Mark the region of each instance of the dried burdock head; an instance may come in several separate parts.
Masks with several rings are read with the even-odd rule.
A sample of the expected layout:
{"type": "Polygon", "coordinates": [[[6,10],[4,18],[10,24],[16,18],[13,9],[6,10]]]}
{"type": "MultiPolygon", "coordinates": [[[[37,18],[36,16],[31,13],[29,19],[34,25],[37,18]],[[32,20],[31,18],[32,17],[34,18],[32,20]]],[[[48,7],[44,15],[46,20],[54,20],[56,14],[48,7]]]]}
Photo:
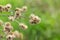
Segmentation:
{"type": "Polygon", "coordinates": [[[20,33],[18,31],[14,31],[14,33],[15,37],[20,38],[20,33]]]}
{"type": "Polygon", "coordinates": [[[6,22],[4,26],[4,31],[7,35],[12,29],[13,31],[13,28],[9,22],[6,22]]]}
{"type": "Polygon", "coordinates": [[[13,40],[11,35],[9,35],[5,37],[7,38],[5,39],[9,40],[13,40]]]}
{"type": "Polygon", "coordinates": [[[2,26],[3,25],[3,21],[1,19],[0,21],[0,26],[2,26]]]}
{"type": "Polygon", "coordinates": [[[6,39],[9,40],[13,40],[15,37],[14,36],[9,34],[9,35],[6,36],[6,39]]]}
{"type": "Polygon", "coordinates": [[[20,8],[16,8],[14,18],[17,19],[21,18],[22,14],[22,9],[20,8]]]}
{"type": "Polygon", "coordinates": [[[12,28],[9,28],[5,27],[4,30],[5,34],[7,34],[11,32],[12,30],[12,28]]]}
{"type": "Polygon", "coordinates": [[[21,17],[21,13],[18,11],[16,11],[14,17],[15,19],[19,19],[21,17]]]}
{"type": "Polygon", "coordinates": [[[17,8],[16,7],[15,12],[17,11],[21,13],[22,13],[23,10],[21,8],[17,8]]]}
{"type": "Polygon", "coordinates": [[[1,4],[0,6],[0,12],[4,11],[3,10],[3,6],[1,4]]]}
{"type": "Polygon", "coordinates": [[[23,23],[19,23],[19,26],[24,30],[25,30],[29,27],[23,23]]]}
{"type": "Polygon", "coordinates": [[[7,4],[6,6],[8,9],[11,8],[11,4],[7,4]]]}
{"type": "Polygon", "coordinates": [[[6,7],[4,7],[4,11],[8,12],[10,10],[6,7]]]}
{"type": "Polygon", "coordinates": [[[14,32],[9,32],[10,33],[7,35],[12,35],[14,39],[15,38],[17,37],[14,35],[14,32]]]}
{"type": "Polygon", "coordinates": [[[41,22],[41,18],[37,17],[39,16],[33,15],[32,15],[29,21],[31,24],[37,24],[41,22]]]}
{"type": "Polygon", "coordinates": [[[13,15],[9,16],[8,18],[10,21],[14,21],[15,19],[13,15]]]}
{"type": "Polygon", "coordinates": [[[6,22],[5,25],[6,26],[11,26],[11,23],[10,22],[6,22]]]}
{"type": "Polygon", "coordinates": [[[12,4],[8,4],[4,7],[4,11],[10,11],[11,5],[12,4]]]}
{"type": "Polygon", "coordinates": [[[23,6],[22,8],[23,12],[27,11],[27,6],[23,6]]]}

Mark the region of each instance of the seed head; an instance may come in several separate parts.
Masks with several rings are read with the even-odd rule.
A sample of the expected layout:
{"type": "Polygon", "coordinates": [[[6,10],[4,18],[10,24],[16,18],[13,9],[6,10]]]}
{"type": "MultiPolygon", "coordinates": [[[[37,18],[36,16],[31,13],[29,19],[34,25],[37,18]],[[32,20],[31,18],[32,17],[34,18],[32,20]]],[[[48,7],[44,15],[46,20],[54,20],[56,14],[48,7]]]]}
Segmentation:
{"type": "Polygon", "coordinates": [[[9,35],[6,36],[6,39],[8,40],[12,40],[16,37],[14,36],[9,34],[9,35]]]}
{"type": "Polygon", "coordinates": [[[23,12],[27,11],[27,6],[23,6],[22,8],[23,12]]]}
{"type": "Polygon", "coordinates": [[[30,16],[30,18],[29,22],[32,24],[37,24],[41,22],[41,18],[40,18],[37,16],[33,14],[33,15],[30,16]]]}
{"type": "Polygon", "coordinates": [[[10,21],[14,21],[15,20],[14,16],[10,16],[8,17],[10,21]]]}
{"type": "Polygon", "coordinates": [[[11,4],[6,4],[8,5],[4,6],[4,11],[8,11],[6,12],[10,11],[11,7],[11,4]]]}
{"type": "Polygon", "coordinates": [[[19,23],[19,25],[22,29],[26,30],[28,28],[27,25],[26,25],[23,23],[19,23]]]}
{"type": "Polygon", "coordinates": [[[4,26],[4,32],[7,34],[13,30],[13,28],[9,22],[6,22],[4,26]]]}
{"type": "Polygon", "coordinates": [[[11,8],[11,4],[7,4],[6,6],[8,9],[11,8]]]}
{"type": "Polygon", "coordinates": [[[14,17],[15,19],[19,19],[21,17],[21,13],[18,11],[16,11],[14,17]]]}

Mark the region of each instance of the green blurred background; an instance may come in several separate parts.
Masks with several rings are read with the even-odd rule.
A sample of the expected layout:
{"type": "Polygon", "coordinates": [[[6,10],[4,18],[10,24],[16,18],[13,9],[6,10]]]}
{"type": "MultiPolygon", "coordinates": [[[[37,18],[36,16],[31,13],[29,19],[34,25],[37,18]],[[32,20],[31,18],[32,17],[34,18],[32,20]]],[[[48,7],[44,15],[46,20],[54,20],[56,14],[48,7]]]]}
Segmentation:
{"type": "MultiPolygon", "coordinates": [[[[0,5],[5,5],[9,3],[12,5],[12,9],[11,7],[12,12],[3,12],[1,13],[0,11],[0,20],[3,20],[5,22],[11,22],[11,23],[14,28],[14,30],[12,31],[18,30],[18,31],[23,33],[24,35],[24,40],[60,40],[60,0],[0,0],[0,5]],[[14,21],[13,22],[9,21],[8,16],[5,15],[11,15],[13,11],[13,15],[14,13],[14,11],[16,7],[20,7],[19,8],[23,6],[27,6],[28,8],[27,13],[26,11],[23,15],[25,18],[18,19],[17,21],[19,21],[21,23],[22,22],[26,24],[27,26],[28,24],[28,29],[27,30],[23,30],[19,28],[18,23],[14,21]],[[41,18],[41,23],[33,25],[32,26],[29,22],[29,17],[31,13],[33,13],[41,18]]],[[[1,31],[3,30],[1,26],[0,28],[0,34],[4,34],[3,35],[5,34],[1,31]]],[[[1,39],[3,40],[7,39],[5,38],[1,39]]],[[[19,39],[14,39],[17,40],[21,40],[19,39]]]]}

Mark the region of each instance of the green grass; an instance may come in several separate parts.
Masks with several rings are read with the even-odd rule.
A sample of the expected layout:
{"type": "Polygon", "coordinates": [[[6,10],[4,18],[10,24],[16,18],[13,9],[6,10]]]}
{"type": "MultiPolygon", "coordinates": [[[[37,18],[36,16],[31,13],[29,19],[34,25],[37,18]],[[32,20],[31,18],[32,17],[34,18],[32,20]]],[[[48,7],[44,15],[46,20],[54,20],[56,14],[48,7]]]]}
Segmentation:
{"type": "MultiPolygon", "coordinates": [[[[22,18],[18,20],[20,23],[22,22],[28,25],[28,29],[27,30],[23,30],[19,28],[18,23],[14,21],[14,22],[9,21],[8,17],[6,16],[4,16],[4,14],[7,15],[11,15],[11,12],[4,12],[0,13],[1,17],[0,15],[0,19],[4,21],[5,22],[11,22],[11,23],[14,28],[13,32],[14,30],[18,30],[18,31],[23,33],[24,35],[24,40],[60,40],[60,0],[55,0],[57,1],[53,0],[41,0],[43,1],[37,0],[0,0],[0,5],[5,5],[9,3],[13,6],[12,7],[11,10],[14,11],[16,7],[20,7],[19,8],[25,5],[29,8],[28,9],[27,12],[26,12],[22,15],[27,18],[22,18]],[[32,26],[29,22],[29,16],[32,12],[33,13],[41,18],[41,23],[33,25],[32,26]],[[51,9],[51,10],[48,9],[52,8],[51,9]],[[41,3],[41,4],[40,5],[40,3],[41,3]],[[2,17],[2,15],[3,15],[3,16],[2,17]]],[[[1,30],[3,29],[0,27],[0,34],[4,34],[1,30]]],[[[5,38],[1,39],[4,40],[5,40],[5,38]]],[[[21,40],[19,39],[14,39],[17,40],[21,40]]]]}

